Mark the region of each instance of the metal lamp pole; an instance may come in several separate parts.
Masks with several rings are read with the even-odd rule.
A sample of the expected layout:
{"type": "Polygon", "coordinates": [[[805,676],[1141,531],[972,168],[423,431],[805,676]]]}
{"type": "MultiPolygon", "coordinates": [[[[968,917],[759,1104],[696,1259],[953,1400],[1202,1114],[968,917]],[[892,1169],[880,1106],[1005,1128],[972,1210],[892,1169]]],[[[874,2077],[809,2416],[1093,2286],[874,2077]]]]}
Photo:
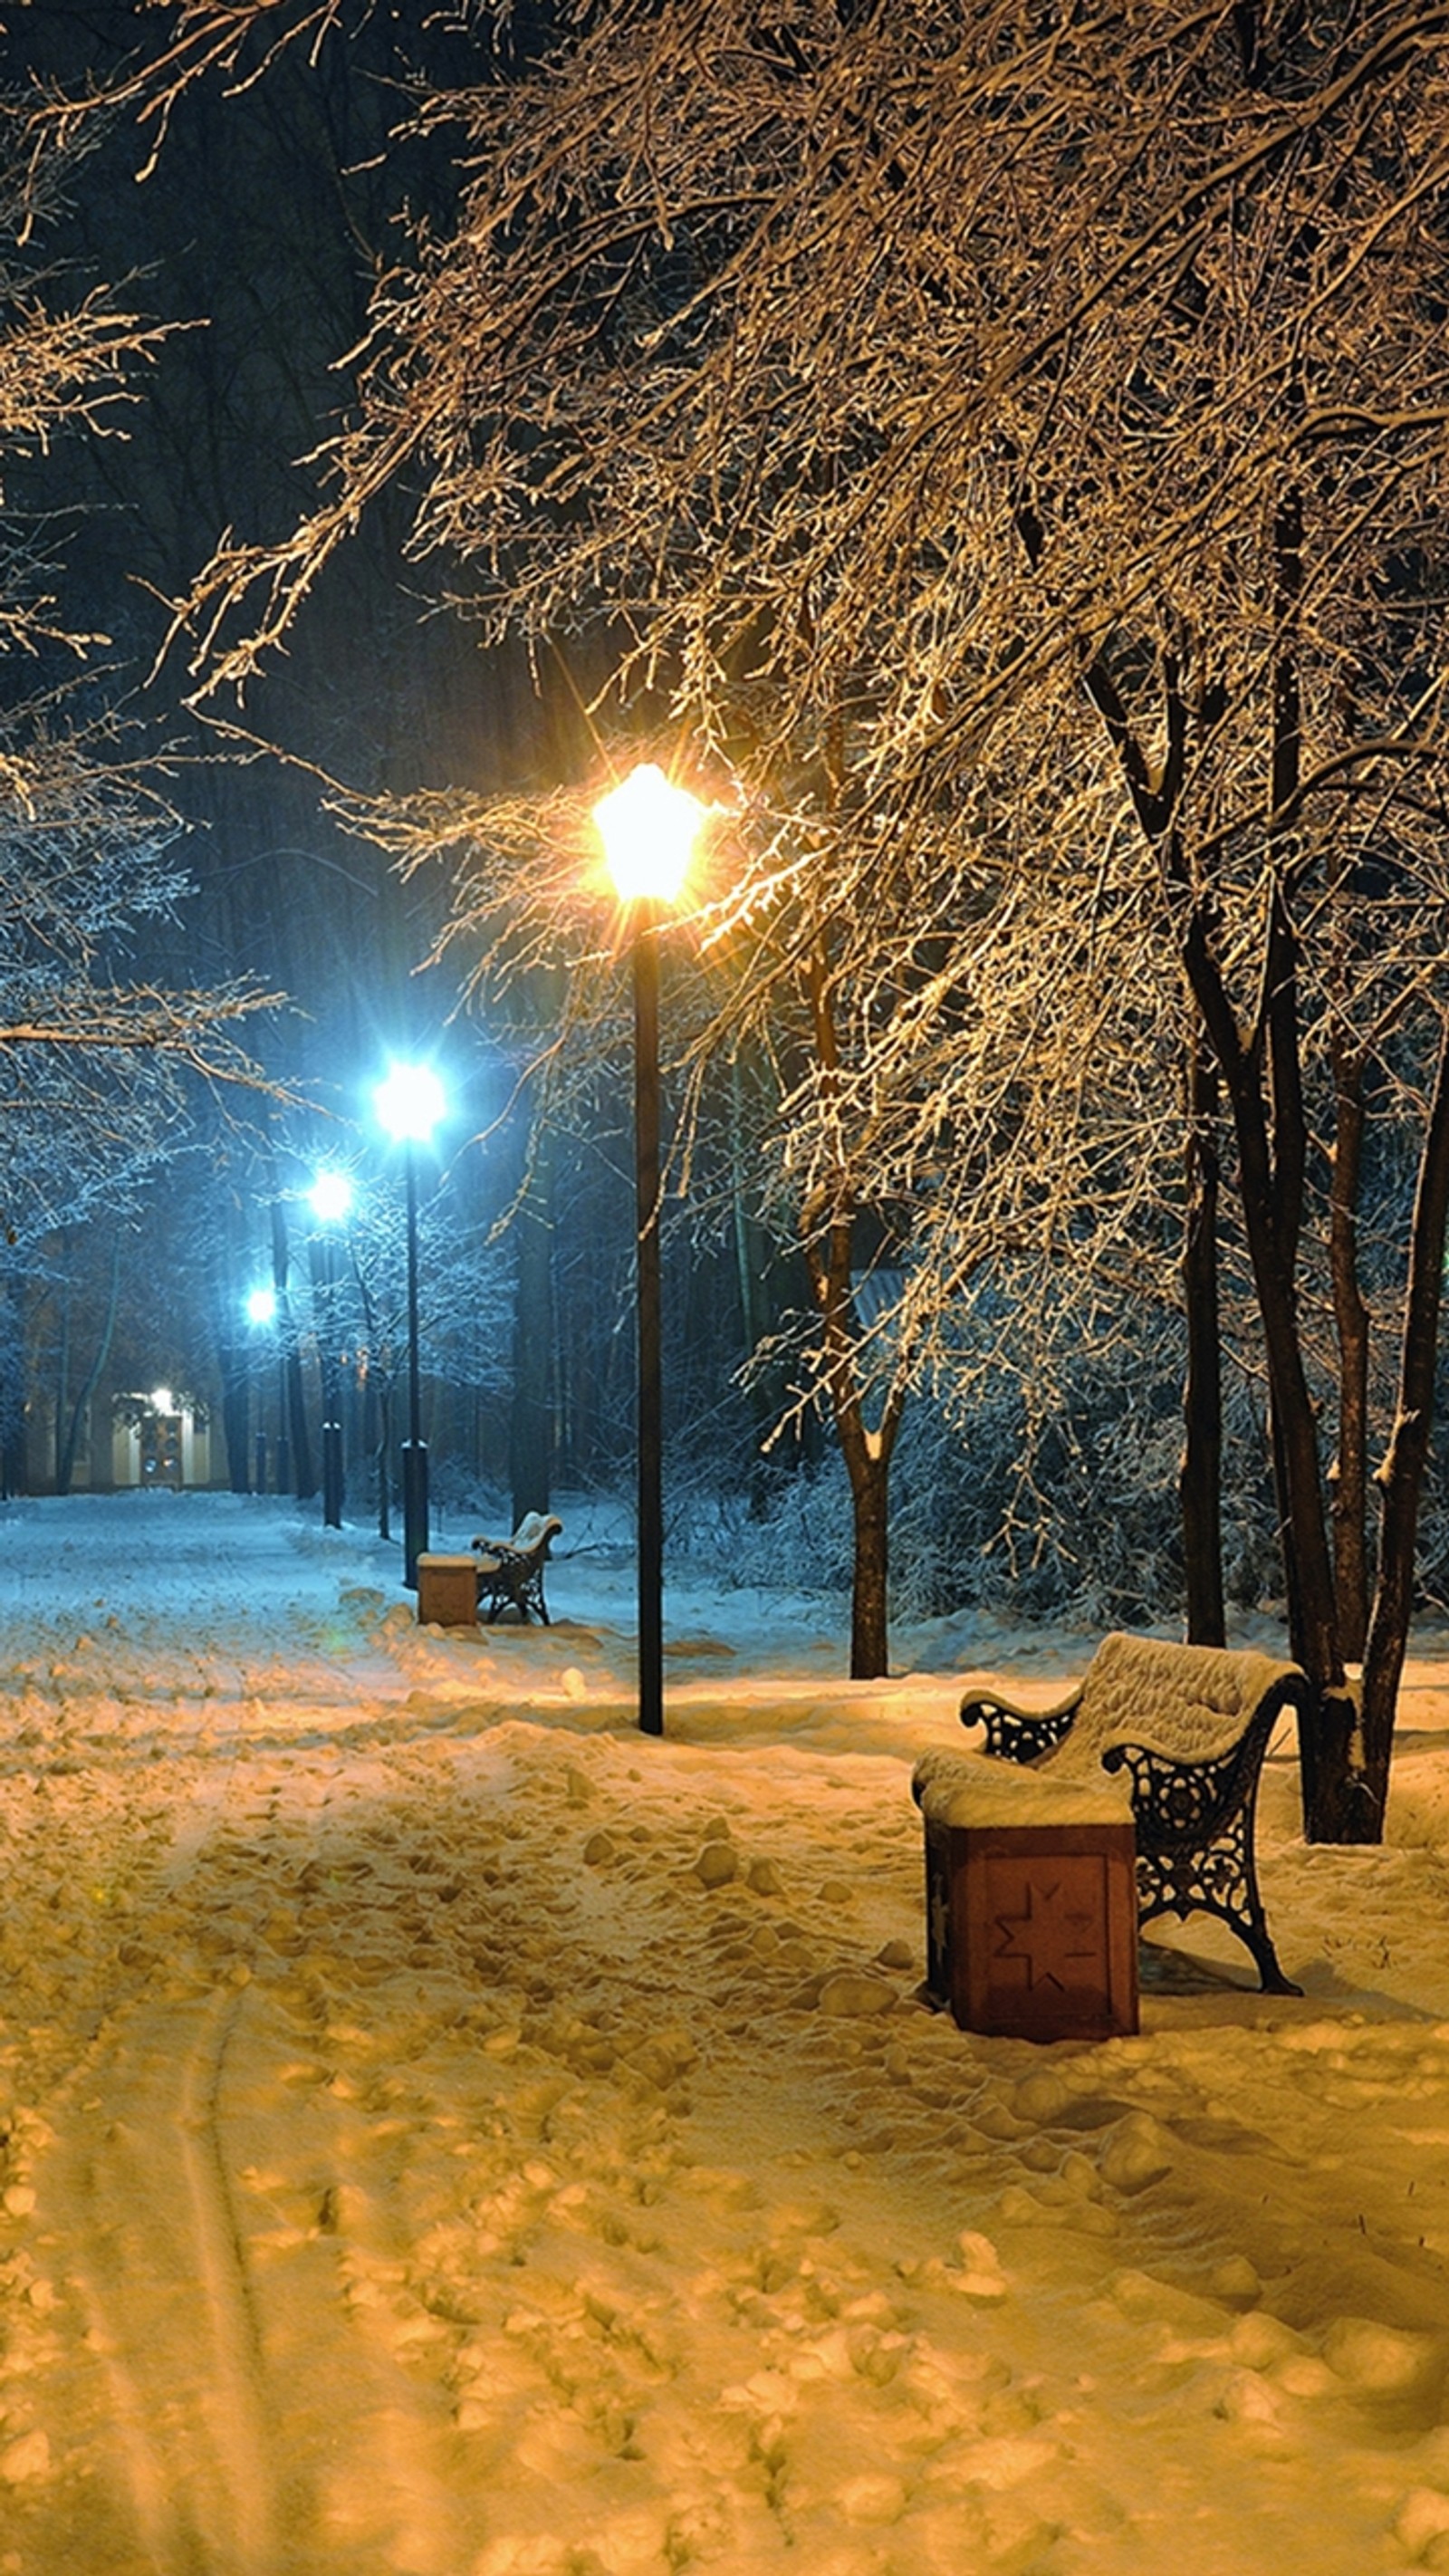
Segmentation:
{"type": "Polygon", "coordinates": [[[417,1589],[419,1555],[427,1551],[429,1540],[429,1471],[427,1450],[422,1438],[419,1328],[417,1185],[415,1146],[428,1142],[446,1107],[439,1078],[425,1065],[394,1064],[374,1095],[375,1109],[385,1130],[405,1148],[408,1345],[409,1437],[402,1447],[405,1587],[417,1589]]]}
{"type": "Polygon", "coordinates": [[[662,1308],[660,1242],[659,930],[668,904],[678,899],[704,810],[693,797],[671,785],[659,768],[647,763],[596,805],[594,815],[617,896],[627,909],[630,926],[634,1024],[634,1124],[636,1203],[638,1726],[651,1735],[663,1735],[662,1308]]]}
{"type": "Polygon", "coordinates": [[[336,1171],[319,1174],[310,1194],[312,1207],[322,1229],[322,1284],[320,1344],[323,1418],[321,1427],[322,1455],[323,1518],[325,1527],[341,1528],[344,1485],[343,1436],[340,1414],[340,1367],[336,1344],[336,1247],[333,1226],[346,1217],[352,1202],[351,1183],[336,1171]]]}
{"type": "Polygon", "coordinates": [[[341,1528],[344,1475],[342,1423],[340,1417],[340,1369],[335,1346],[335,1246],[330,1235],[324,1238],[324,1313],[327,1336],[324,1375],[324,1418],[322,1429],[323,1525],[341,1528]]]}
{"type": "Polygon", "coordinates": [[[656,931],[659,906],[643,898],[635,906],[632,948],[636,1210],[637,1470],[639,1727],[643,1732],[663,1734],[662,1323],[660,1236],[659,959],[656,931]]]}
{"type": "MultiPolygon", "coordinates": [[[[267,1488],[267,1435],[265,1425],[265,1396],[260,1379],[257,1388],[257,1426],[255,1436],[253,1491],[264,1496],[267,1488]]],[[[258,1328],[274,1325],[276,1316],[276,1301],[274,1291],[268,1287],[258,1287],[249,1292],[245,1309],[249,1323],[258,1328]]],[[[281,1460],[279,1451],[278,1465],[280,1470],[281,1460]]]]}
{"type": "Polygon", "coordinates": [[[416,1164],[412,1140],[405,1145],[408,1332],[409,1434],[402,1448],[405,1586],[417,1589],[417,1559],[428,1548],[430,1511],[428,1455],[421,1428],[416,1164]]]}

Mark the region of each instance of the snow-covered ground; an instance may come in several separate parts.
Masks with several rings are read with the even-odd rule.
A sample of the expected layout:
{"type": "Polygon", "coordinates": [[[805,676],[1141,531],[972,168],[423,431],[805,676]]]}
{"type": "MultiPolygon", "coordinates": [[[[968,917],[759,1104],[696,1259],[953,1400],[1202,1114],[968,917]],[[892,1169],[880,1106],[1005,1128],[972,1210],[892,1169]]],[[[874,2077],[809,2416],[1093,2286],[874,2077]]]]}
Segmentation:
{"type": "Polygon", "coordinates": [[[1258,1996],[1247,1955],[1192,1925],[1147,1968],[1140,2037],[1090,2047],[973,2040],[922,2006],[921,1836],[908,1776],[922,1746],[955,1742],[960,1673],[987,1664],[1043,1681],[1081,1667],[1092,1641],[943,1623],[896,1639],[898,1679],[846,1684],[840,1605],[670,1586],[667,1737],[632,1726],[630,1564],[573,1508],[549,1580],[554,1627],[455,1634],[417,1627],[393,1549],[255,1500],[154,1494],[6,1506],[0,1530],[0,2576],[662,2576],[685,2567],[819,2576],[1358,2575],[1449,2560],[1449,1660],[1428,1637],[1409,1675],[1389,1844],[1379,1852],[1307,1851],[1297,1839],[1291,1746],[1271,1760],[1259,1842],[1268,1915],[1303,2001],[1258,1996]]]}

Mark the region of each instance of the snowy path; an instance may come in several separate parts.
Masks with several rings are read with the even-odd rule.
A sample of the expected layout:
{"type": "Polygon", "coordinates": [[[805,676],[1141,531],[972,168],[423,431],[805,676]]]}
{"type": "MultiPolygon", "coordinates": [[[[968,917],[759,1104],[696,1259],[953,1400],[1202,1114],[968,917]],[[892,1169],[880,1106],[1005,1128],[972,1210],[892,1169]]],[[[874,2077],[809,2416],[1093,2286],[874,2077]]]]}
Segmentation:
{"type": "Polygon", "coordinates": [[[1141,2039],[1094,2049],[972,2042],[918,2007],[920,1860],[906,1752],[848,1750],[860,1698],[717,1651],[699,1640],[662,1746],[615,1722],[628,1666],[605,1616],[466,1644],[416,1631],[366,1554],[213,1512],[183,1588],[79,1612],[18,1559],[54,1522],[33,1507],[4,1524],[0,1598],[12,1685],[0,1712],[4,1884],[0,2099],[0,2567],[5,2576],[647,2576],[690,2567],[827,2576],[1088,2576],[1449,2566],[1449,1956],[1438,1849],[1269,1857],[1270,1902],[1285,1953],[1318,1990],[1299,2004],[1169,1974],[1150,1992],[1141,2039]],[[780,1742],[763,1706],[795,1711],[780,1742]]]}

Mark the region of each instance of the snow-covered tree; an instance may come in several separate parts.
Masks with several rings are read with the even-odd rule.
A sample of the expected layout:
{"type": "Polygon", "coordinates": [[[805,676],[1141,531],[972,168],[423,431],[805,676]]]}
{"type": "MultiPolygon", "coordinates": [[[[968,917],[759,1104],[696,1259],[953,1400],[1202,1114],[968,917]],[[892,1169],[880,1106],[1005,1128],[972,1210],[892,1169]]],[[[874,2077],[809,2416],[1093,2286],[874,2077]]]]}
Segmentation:
{"type": "Polygon", "coordinates": [[[187,886],[161,766],[144,762],[134,736],[108,705],[98,667],[107,638],[68,629],[56,603],[53,527],[37,514],[35,497],[68,433],[110,425],[153,347],[152,333],[112,297],[44,264],[41,246],[85,137],[60,150],[29,99],[0,102],[0,620],[8,679],[0,689],[0,1186],[10,1295],[48,1238],[103,1211],[124,1212],[184,1133],[196,1085],[259,1088],[263,1079],[241,1040],[242,1024],[273,998],[244,980],[206,988],[154,972],[187,886]]]}
{"type": "MultiPolygon", "coordinates": [[[[1145,1055],[1155,1071],[1175,1017],[1192,1066],[1194,1190],[1217,1155],[1216,1085],[1269,1384],[1292,1641],[1320,1690],[1303,1742],[1305,1822],[1317,1838],[1380,1832],[1427,1441],[1449,1162],[1440,634],[1448,390],[1443,329],[1449,11],[1398,0],[1045,14],[1025,0],[750,11],[734,0],[625,1],[560,19],[540,67],[479,52],[477,81],[418,103],[423,126],[451,129],[472,176],[461,222],[382,283],[357,417],[331,449],[332,487],[282,547],[224,546],[188,608],[210,674],[244,680],[375,493],[416,483],[415,542],[493,634],[608,633],[616,702],[668,704],[680,739],[727,771],[752,825],[724,921],[775,925],[781,954],[844,1003],[859,1055],[792,1093],[792,1151],[828,1176],[843,1100],[917,1102],[916,1191],[939,1247],[927,1303],[966,1273],[993,1141],[1035,1133],[1038,1164],[1013,1153],[1018,1213],[1055,1196],[1057,1255],[1096,1218],[1090,1162],[1058,1194],[1054,1156],[1080,1096],[1125,1109],[1113,1186],[1132,1198],[1130,1013],[1093,1006],[1133,952],[1145,1055]],[[1346,1686],[1369,1449],[1355,1179],[1377,1118],[1419,1132],[1418,1190],[1380,1310],[1400,1349],[1361,1694],[1346,1686]],[[1320,1300],[1339,1339],[1337,1566],[1311,1356],[1320,1300]],[[1063,1081],[1063,961],[1073,960],[1090,1081],[1063,1081]],[[1007,1120],[986,1119],[991,1047],[1006,1066],[1012,1025],[1028,1030],[1007,1120]],[[1013,950],[996,933],[1041,903],[1034,939],[1013,950]],[[822,926],[866,966],[855,988],[822,926]]],[[[1214,1224],[1190,1226],[1189,1315],[1212,1319],[1214,1224]]],[[[1000,1201],[984,1240],[1018,1223],[1000,1201]]]]}
{"type": "Polygon", "coordinates": [[[12,1241],[22,1243],[83,1216],[119,1188],[131,1192],[146,1168],[172,1150],[185,1123],[191,1083],[261,1080],[235,1032],[266,998],[250,984],[204,990],[166,986],[128,971],[129,952],[170,923],[187,889],[169,817],[109,721],[75,727],[46,707],[13,712],[2,733],[9,794],[0,816],[0,1059],[4,1083],[0,1168],[12,1241]]]}

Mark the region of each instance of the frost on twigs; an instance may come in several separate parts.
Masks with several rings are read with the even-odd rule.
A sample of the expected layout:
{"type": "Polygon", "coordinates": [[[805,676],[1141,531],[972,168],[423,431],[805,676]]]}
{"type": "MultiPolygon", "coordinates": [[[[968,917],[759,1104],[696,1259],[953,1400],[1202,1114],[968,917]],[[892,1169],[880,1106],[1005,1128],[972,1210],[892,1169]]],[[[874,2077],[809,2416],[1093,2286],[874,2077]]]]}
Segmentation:
{"type": "Polygon", "coordinates": [[[159,337],[100,288],[84,292],[45,263],[41,245],[84,147],[84,126],[32,99],[0,102],[0,226],[7,240],[5,322],[0,334],[0,450],[12,512],[0,537],[0,640],[10,673],[0,727],[0,1072],[6,1096],[5,1217],[6,1246],[22,1256],[50,1229],[124,1200],[171,1150],[198,1085],[274,1091],[242,1044],[242,1023],[281,998],[244,979],[208,989],[164,987],[135,972],[130,957],[178,914],[190,883],[175,853],[180,828],[167,800],[167,754],[144,756],[138,739],[112,710],[93,667],[108,638],[69,627],[52,592],[60,573],[43,559],[35,533],[41,515],[9,491],[11,463],[23,458],[42,490],[52,447],[66,432],[104,436],[155,354],[159,337]]]}

